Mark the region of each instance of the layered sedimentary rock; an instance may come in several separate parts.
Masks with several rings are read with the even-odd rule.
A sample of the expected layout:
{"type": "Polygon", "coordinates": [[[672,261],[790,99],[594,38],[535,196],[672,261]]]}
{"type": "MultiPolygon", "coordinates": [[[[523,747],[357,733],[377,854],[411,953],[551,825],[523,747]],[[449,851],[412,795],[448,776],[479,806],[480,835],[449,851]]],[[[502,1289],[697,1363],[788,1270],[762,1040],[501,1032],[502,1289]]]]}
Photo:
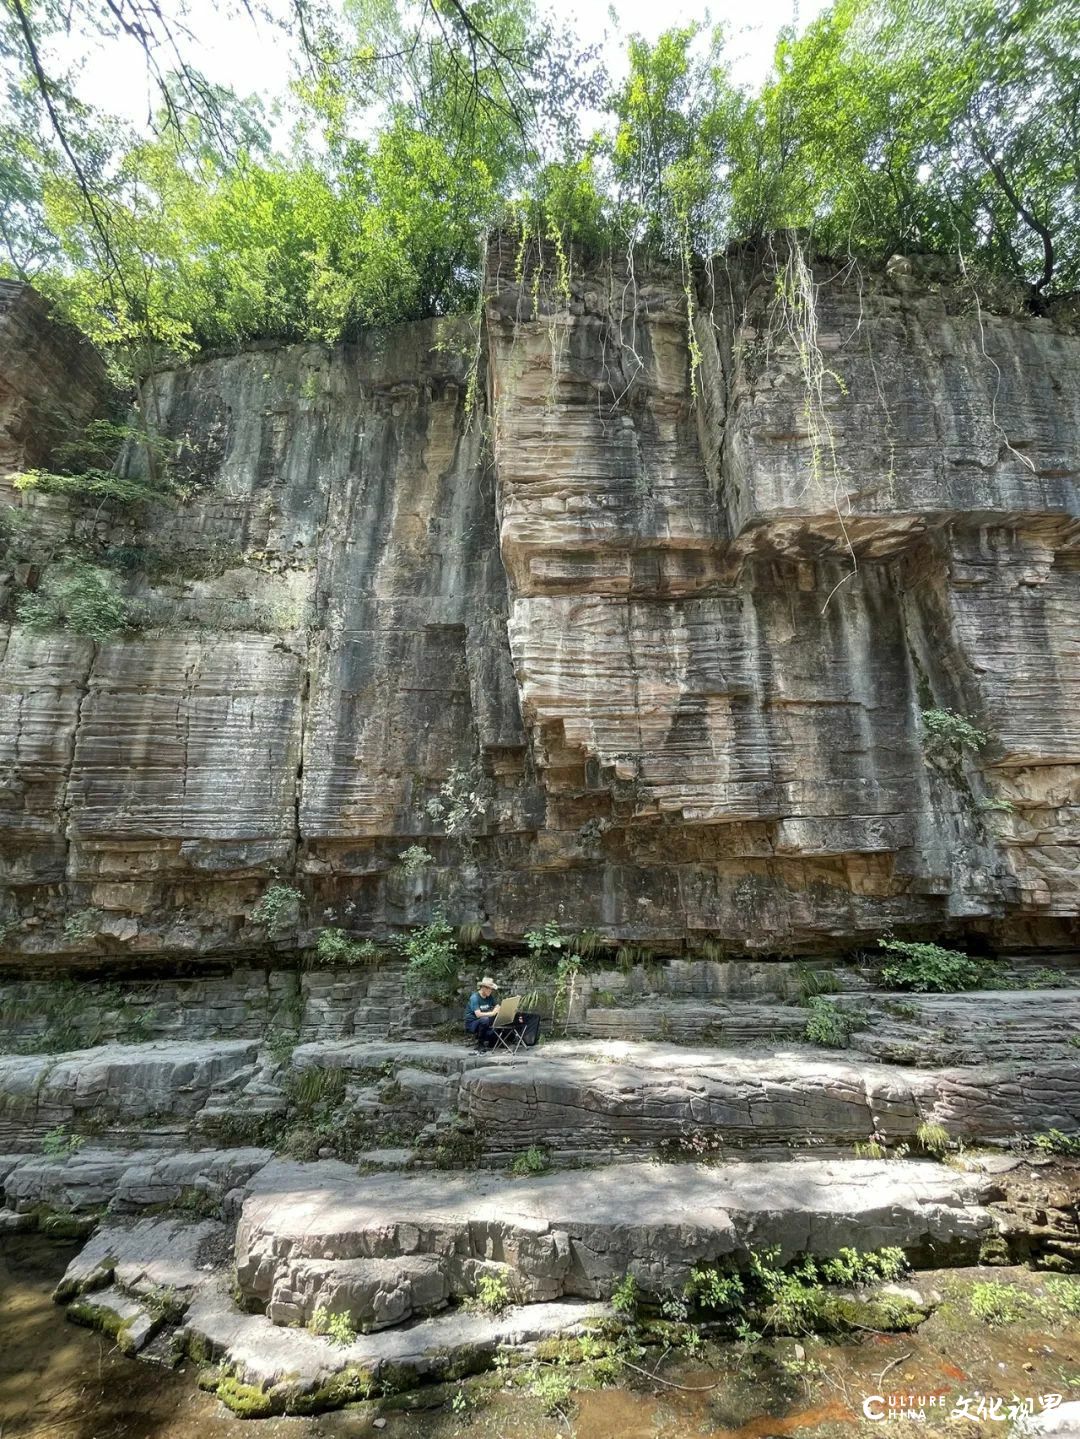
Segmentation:
{"type": "MultiPolygon", "coordinates": [[[[698,290],[691,330],[682,278],[652,264],[597,264],[558,280],[551,258],[497,241],[489,256],[484,323],[423,322],[350,346],[263,347],[160,374],[147,383],[146,410],[159,418],[183,498],[148,513],[94,515],[52,498],[125,590],[138,627],[98,643],[66,632],[36,633],[16,621],[17,592],[41,573],[11,564],[0,682],[0,840],[5,948],[24,955],[215,955],[307,942],[326,923],[376,934],[442,914],[503,941],[550,920],[671,951],[719,937],[731,952],[828,949],[902,926],[925,933],[979,931],[1001,946],[1065,944],[1080,901],[1075,827],[1080,750],[1075,470],[1080,439],[1080,339],[1047,319],[987,313],[961,288],[921,280],[907,264],[872,273],[777,257],[734,256],[698,290]],[[984,745],[930,744],[923,712],[949,709],[986,735],[984,745]],[[270,884],[294,885],[302,902],[270,936],[251,913],[270,884]]],[[[83,352],[68,354],[23,292],[6,291],[5,415],[29,414],[27,345],[43,355],[41,386],[76,396],[81,413],[97,380],[83,352]]],[[[21,441],[2,452],[11,470],[37,459],[21,441]]],[[[133,446],[122,465],[137,473],[147,459],[133,446]]]]}
{"type": "Polygon", "coordinates": [[[47,464],[59,444],[77,439],[84,424],[107,408],[113,395],[103,362],[91,345],[76,330],[55,321],[43,299],[29,286],[0,279],[0,481],[10,473],[47,464]]]}
{"type": "MultiPolygon", "coordinates": [[[[317,1276],[337,1265],[391,1258],[428,1259],[452,1292],[471,1293],[484,1270],[506,1274],[532,1302],[564,1296],[607,1297],[620,1275],[630,1272],[653,1293],[682,1285],[696,1263],[775,1244],[784,1255],[835,1252],[839,1237],[858,1222],[872,1248],[895,1244],[927,1255],[946,1247],[977,1249],[980,1237],[992,1230],[991,1216],[980,1204],[980,1182],[908,1160],[891,1173],[889,1166],[811,1161],[724,1167],[636,1166],[543,1176],[511,1185],[500,1175],[373,1176],[359,1196],[354,1173],[333,1161],[312,1169],[274,1161],[255,1177],[244,1202],[236,1237],[236,1284],[246,1299],[273,1305],[275,1294],[311,1292],[317,1276]]],[[[276,1323],[301,1317],[282,1311],[276,1323]]]]}

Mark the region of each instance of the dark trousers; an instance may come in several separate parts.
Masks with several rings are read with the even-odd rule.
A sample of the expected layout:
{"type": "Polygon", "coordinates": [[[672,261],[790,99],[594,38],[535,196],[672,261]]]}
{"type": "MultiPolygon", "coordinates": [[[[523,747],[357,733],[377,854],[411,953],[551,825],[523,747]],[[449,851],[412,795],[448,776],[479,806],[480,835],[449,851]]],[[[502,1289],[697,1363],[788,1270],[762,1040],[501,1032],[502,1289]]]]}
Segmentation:
{"type": "Polygon", "coordinates": [[[494,1037],[491,1032],[494,1016],[482,1018],[472,1015],[466,1021],[466,1032],[475,1036],[478,1048],[490,1048],[494,1043],[494,1037]]]}

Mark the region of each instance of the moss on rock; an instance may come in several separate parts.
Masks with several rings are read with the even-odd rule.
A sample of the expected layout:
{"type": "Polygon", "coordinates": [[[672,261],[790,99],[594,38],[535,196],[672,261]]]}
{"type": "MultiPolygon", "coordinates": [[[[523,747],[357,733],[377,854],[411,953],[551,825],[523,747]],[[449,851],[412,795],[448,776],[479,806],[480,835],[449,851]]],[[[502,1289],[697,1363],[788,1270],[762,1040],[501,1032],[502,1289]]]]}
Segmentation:
{"type": "Polygon", "coordinates": [[[237,1416],[243,1418],[264,1418],[280,1411],[281,1406],[276,1404],[273,1396],[257,1386],[245,1383],[232,1376],[225,1376],[220,1378],[215,1387],[216,1396],[237,1416]]]}

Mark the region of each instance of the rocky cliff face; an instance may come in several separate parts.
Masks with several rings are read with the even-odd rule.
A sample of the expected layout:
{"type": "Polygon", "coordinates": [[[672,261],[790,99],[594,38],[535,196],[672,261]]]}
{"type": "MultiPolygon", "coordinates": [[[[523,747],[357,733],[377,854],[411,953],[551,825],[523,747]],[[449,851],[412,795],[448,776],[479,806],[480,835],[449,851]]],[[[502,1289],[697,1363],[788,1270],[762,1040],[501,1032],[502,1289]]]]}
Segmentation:
{"type": "MultiPolygon", "coordinates": [[[[371,934],[443,914],[500,941],[549,920],[660,949],[822,950],[865,941],[892,925],[934,936],[965,927],[1004,947],[1065,944],[1080,903],[1075,821],[1080,757],[1076,464],[1080,438],[1080,340],[1046,320],[986,313],[965,293],[895,266],[883,274],[740,257],[702,286],[691,338],[682,279],[656,267],[594,266],[577,275],[506,243],[492,247],[481,336],[467,321],[422,322],[349,347],[264,347],[157,375],[146,393],[186,499],[123,517],[24,492],[4,578],[7,623],[0,627],[0,842],[5,950],[23,956],[238,954],[268,943],[250,911],[270,883],[295,885],[304,901],[274,942],[291,948],[328,923],[371,934]],[[72,543],[117,571],[140,627],[101,643],[15,623],[15,602],[72,543]],[[926,711],[953,711],[987,736],[976,748],[924,720],[926,711]]],[[[0,470],[40,461],[53,441],[42,417],[60,404],[74,424],[104,400],[101,369],[26,293],[6,287],[1,311],[0,470]]]]}

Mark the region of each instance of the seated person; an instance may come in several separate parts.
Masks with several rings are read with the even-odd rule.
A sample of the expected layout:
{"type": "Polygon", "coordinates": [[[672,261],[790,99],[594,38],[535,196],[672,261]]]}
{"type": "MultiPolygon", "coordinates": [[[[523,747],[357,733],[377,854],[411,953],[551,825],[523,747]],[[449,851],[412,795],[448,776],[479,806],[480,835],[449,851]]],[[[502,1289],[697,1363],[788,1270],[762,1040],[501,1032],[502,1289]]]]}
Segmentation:
{"type": "Polygon", "coordinates": [[[497,987],[493,979],[488,975],[480,980],[477,989],[469,998],[465,1013],[465,1028],[467,1033],[475,1034],[477,1038],[477,1049],[492,1047],[495,1041],[491,1033],[491,1027],[499,1006],[499,1002],[495,995],[497,987]]]}

